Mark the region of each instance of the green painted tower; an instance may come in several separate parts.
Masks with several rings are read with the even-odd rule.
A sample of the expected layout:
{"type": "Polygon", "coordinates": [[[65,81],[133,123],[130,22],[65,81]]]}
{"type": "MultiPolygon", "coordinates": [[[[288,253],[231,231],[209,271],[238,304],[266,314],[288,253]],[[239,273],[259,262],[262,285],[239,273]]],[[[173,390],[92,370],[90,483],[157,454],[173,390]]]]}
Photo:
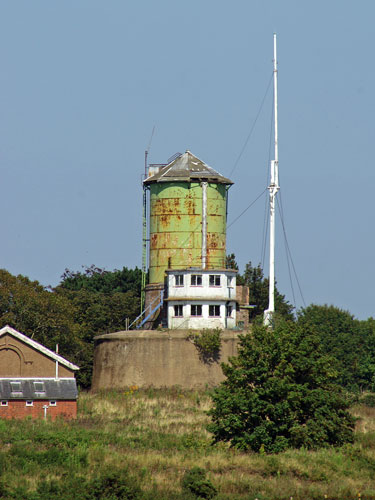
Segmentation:
{"type": "Polygon", "coordinates": [[[156,168],[150,168],[149,176],[144,182],[145,187],[150,190],[150,235],[149,284],[164,283],[165,269],[183,269],[194,267],[205,269],[216,269],[225,268],[226,242],[227,192],[233,182],[214,170],[190,152],[186,151],[167,165],[156,168]]]}

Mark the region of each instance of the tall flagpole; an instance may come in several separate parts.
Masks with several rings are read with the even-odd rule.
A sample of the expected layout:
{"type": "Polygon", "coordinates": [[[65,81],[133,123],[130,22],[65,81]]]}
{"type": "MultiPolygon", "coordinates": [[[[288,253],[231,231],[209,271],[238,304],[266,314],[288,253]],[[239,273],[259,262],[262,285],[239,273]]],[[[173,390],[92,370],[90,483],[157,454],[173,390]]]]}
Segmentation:
{"type": "Polygon", "coordinates": [[[271,325],[275,309],[274,290],[275,292],[275,205],[276,195],[280,188],[279,186],[278,171],[278,113],[277,90],[277,59],[276,34],[274,34],[274,60],[273,58],[274,67],[273,71],[274,81],[274,160],[271,161],[270,184],[268,188],[269,192],[270,206],[270,248],[269,271],[269,302],[268,309],[264,311],[264,324],[267,326],[271,325]]]}

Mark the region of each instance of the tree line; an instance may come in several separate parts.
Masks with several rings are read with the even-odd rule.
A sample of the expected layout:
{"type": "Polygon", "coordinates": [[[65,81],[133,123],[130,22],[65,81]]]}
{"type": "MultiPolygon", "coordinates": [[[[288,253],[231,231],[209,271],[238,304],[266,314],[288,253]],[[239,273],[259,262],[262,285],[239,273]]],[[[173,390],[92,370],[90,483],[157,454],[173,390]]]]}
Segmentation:
{"type": "MultiPolygon", "coordinates": [[[[59,344],[59,351],[64,357],[81,367],[76,378],[81,387],[88,388],[91,382],[94,344],[94,337],[99,334],[125,330],[127,318],[131,321],[140,313],[141,270],[137,268],[108,271],[91,265],[79,271],[65,270],[58,285],[54,288],[46,287],[21,275],[15,276],[4,270],[0,270],[0,326],[9,325],[29,336],[52,350],[59,344]]],[[[319,340],[322,352],[334,358],[338,384],[351,390],[373,389],[375,384],[375,321],[372,317],[366,320],[355,319],[351,313],[330,305],[312,305],[295,312],[292,306],[276,288],[275,293],[276,315],[306,330],[313,329],[319,340]]],[[[249,303],[255,307],[249,311],[251,323],[260,323],[268,303],[268,281],[259,265],[255,266],[249,261],[242,273],[238,272],[237,283],[249,286],[250,292],[249,303]]],[[[232,253],[227,258],[227,268],[238,269],[235,257],[232,253]]]]}
{"type": "Polygon", "coordinates": [[[0,325],[4,326],[8,324],[52,350],[58,345],[60,354],[80,367],[77,377],[78,384],[84,388],[90,387],[93,361],[94,337],[102,333],[124,330],[127,318],[134,319],[140,311],[141,270],[137,268],[108,271],[91,265],[76,272],[66,269],[59,284],[54,288],[42,286],[38,281],[33,281],[22,275],[15,276],[4,270],[0,270],[0,325]]]}

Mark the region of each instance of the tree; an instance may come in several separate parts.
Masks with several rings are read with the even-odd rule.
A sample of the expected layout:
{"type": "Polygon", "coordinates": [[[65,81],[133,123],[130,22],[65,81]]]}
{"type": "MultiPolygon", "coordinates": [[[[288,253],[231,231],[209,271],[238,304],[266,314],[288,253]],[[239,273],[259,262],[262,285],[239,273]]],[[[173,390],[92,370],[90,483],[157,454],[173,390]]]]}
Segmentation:
{"type": "MultiPolygon", "coordinates": [[[[237,273],[237,285],[244,285],[249,287],[249,304],[255,306],[254,308],[249,310],[249,316],[251,321],[255,319],[258,316],[263,316],[264,311],[268,308],[269,300],[269,280],[265,278],[260,263],[255,268],[250,261],[250,262],[246,264],[244,274],[237,273]]],[[[285,296],[280,293],[275,285],[275,309],[277,314],[282,316],[286,319],[294,320],[293,311],[293,306],[286,300],[285,296]]],[[[226,256],[226,268],[231,269],[240,270],[234,253],[233,253],[226,256]]]]}
{"type": "Polygon", "coordinates": [[[51,350],[55,350],[56,344],[58,344],[60,354],[82,368],[77,375],[77,380],[86,386],[91,382],[84,368],[92,358],[92,353],[83,340],[80,325],[75,322],[74,315],[74,310],[69,300],[65,297],[47,290],[37,281],[32,281],[22,275],[14,276],[5,270],[0,270],[0,325],[8,324],[42,344],[51,350]]]}
{"type": "Polygon", "coordinates": [[[141,271],[137,268],[133,270],[124,267],[121,271],[117,270],[109,272],[92,265],[82,273],[66,270],[59,285],[54,289],[46,289],[37,281],[32,281],[22,275],[14,276],[5,270],[0,270],[0,325],[8,324],[52,350],[59,344],[60,354],[79,366],[80,370],[77,374],[77,381],[83,387],[90,387],[93,361],[94,335],[125,329],[127,318],[134,319],[139,313],[141,271]]]}
{"type": "Polygon", "coordinates": [[[125,267],[121,270],[108,271],[97,267],[94,264],[89,267],[83,267],[84,271],[82,272],[66,269],[61,277],[62,281],[58,287],[74,291],[85,289],[93,292],[112,293],[125,293],[131,291],[137,296],[140,296],[141,290],[142,274],[141,270],[136,267],[135,269],[129,269],[125,267]]]}
{"type": "Polygon", "coordinates": [[[251,449],[255,451],[278,452],[290,447],[314,448],[327,445],[339,445],[353,440],[354,419],[348,412],[349,402],[339,385],[335,381],[337,374],[334,368],[335,360],[322,353],[319,336],[313,328],[283,320],[278,320],[273,331],[260,325],[255,325],[249,334],[240,336],[239,355],[222,366],[226,379],[213,392],[213,407],[209,413],[213,422],[207,427],[213,434],[215,441],[229,441],[231,445],[244,450],[251,449]]]}
{"type": "Polygon", "coordinates": [[[356,390],[365,388],[370,389],[374,388],[375,366],[375,321],[371,318],[365,321],[360,321],[356,319],[347,311],[342,310],[334,306],[312,304],[298,312],[297,321],[303,327],[310,324],[318,333],[323,351],[335,357],[339,374],[339,382],[349,389],[356,390]]]}
{"type": "MultiPolygon", "coordinates": [[[[264,277],[263,271],[259,264],[255,268],[250,261],[246,266],[242,279],[244,285],[249,287],[249,303],[256,306],[250,310],[250,320],[252,320],[256,317],[263,314],[268,307],[269,299],[269,280],[264,277]]],[[[283,316],[286,319],[293,319],[293,306],[286,300],[285,296],[280,293],[275,285],[275,312],[279,315],[283,316]]]]}

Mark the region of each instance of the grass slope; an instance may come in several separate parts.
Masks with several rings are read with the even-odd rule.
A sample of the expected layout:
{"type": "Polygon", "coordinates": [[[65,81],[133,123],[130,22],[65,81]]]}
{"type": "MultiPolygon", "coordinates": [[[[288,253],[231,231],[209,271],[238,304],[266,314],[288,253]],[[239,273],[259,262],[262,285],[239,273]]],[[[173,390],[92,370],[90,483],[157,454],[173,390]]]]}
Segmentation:
{"type": "Polygon", "coordinates": [[[205,393],[151,390],[141,391],[134,388],[126,391],[101,394],[80,394],[79,415],[75,422],[13,421],[0,421],[0,498],[37,500],[47,498],[79,499],[84,498],[119,498],[180,499],[187,498],[181,490],[181,479],[186,470],[199,466],[207,471],[207,476],[219,491],[218,499],[337,499],[375,499],[375,408],[359,405],[351,409],[357,418],[356,439],[355,444],[337,448],[329,448],[316,451],[292,450],[276,455],[247,454],[231,449],[225,444],[211,445],[210,435],[205,429],[208,419],[206,412],[210,406],[210,397],[205,393]],[[107,485],[117,484],[112,475],[125,470],[129,472],[117,493],[105,493],[107,485]],[[128,484],[140,486],[137,491],[125,490],[128,484]],[[90,497],[89,490],[95,487],[100,492],[90,497]]]}

